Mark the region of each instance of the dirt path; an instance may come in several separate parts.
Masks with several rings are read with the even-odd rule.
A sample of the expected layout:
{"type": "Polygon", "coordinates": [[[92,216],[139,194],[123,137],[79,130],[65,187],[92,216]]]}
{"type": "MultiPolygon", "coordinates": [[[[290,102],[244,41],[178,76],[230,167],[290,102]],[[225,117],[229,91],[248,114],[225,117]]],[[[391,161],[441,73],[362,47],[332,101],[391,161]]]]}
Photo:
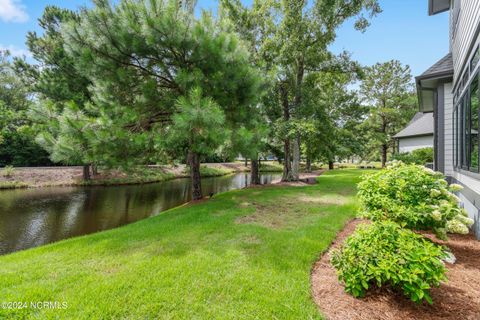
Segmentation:
{"type": "Polygon", "coordinates": [[[429,320],[438,319],[466,320],[480,319],[480,242],[475,239],[473,235],[450,235],[448,242],[441,242],[449,247],[457,258],[455,265],[447,264],[447,272],[448,282],[437,288],[433,288],[431,292],[433,305],[424,304],[416,305],[401,294],[385,288],[374,292],[369,292],[365,298],[356,299],[344,292],[343,286],[339,284],[335,270],[330,263],[330,250],[339,246],[349,234],[353,232],[358,224],[363,222],[359,220],[353,220],[348,223],[343,231],[338,234],[336,239],[327,253],[322,256],[315,264],[311,275],[312,295],[322,314],[328,319],[349,320],[367,320],[380,319],[384,320],[411,319],[425,319],[429,320]]]}

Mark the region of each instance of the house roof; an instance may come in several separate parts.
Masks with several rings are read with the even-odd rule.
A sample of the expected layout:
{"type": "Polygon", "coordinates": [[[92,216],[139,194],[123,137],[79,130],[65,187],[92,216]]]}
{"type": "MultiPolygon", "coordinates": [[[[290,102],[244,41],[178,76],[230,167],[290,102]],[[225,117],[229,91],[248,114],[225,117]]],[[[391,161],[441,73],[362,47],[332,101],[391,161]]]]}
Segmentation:
{"type": "Polygon", "coordinates": [[[401,138],[419,136],[429,135],[433,135],[434,131],[434,125],[433,112],[425,113],[419,112],[415,114],[415,115],[406,127],[394,136],[394,138],[401,138]]]}
{"type": "Polygon", "coordinates": [[[450,9],[450,0],[429,0],[429,2],[428,11],[429,15],[433,15],[446,11],[450,9]]]}
{"type": "Polygon", "coordinates": [[[435,78],[441,76],[449,75],[453,75],[453,62],[452,55],[453,54],[449,53],[447,55],[442,58],[434,64],[423,73],[419,76],[418,75],[417,80],[431,78],[435,78]]]}

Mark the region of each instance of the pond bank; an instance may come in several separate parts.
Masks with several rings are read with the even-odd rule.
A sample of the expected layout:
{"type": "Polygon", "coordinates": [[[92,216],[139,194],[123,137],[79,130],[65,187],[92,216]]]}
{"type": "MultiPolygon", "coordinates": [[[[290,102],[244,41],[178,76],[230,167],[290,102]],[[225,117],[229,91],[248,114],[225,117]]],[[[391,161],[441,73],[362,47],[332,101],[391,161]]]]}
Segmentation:
{"type": "Polygon", "coordinates": [[[60,309],[0,309],[0,318],[15,318],[108,319],[112,318],[231,319],[323,319],[310,296],[309,276],[312,265],[356,211],[355,188],[363,172],[358,169],[326,172],[318,178],[318,184],[301,187],[282,186],[244,189],[217,194],[209,201],[175,208],[159,215],[116,229],[58,242],[53,244],[0,257],[0,283],[0,293],[4,301],[57,301],[66,303],[68,307],[60,309]]]}
{"type": "MultiPolygon", "coordinates": [[[[184,178],[189,176],[188,169],[184,164],[174,166],[150,166],[132,171],[127,173],[117,170],[100,170],[98,175],[87,181],[82,180],[82,166],[60,167],[30,167],[14,168],[12,173],[8,176],[4,175],[0,168],[0,189],[30,188],[39,187],[62,186],[103,185],[114,185],[137,184],[159,182],[179,178],[184,178]]],[[[241,172],[248,172],[249,168],[244,166],[244,162],[233,162],[229,163],[210,163],[202,164],[201,171],[203,177],[211,177],[224,175],[241,172]]],[[[281,172],[282,168],[277,162],[269,162],[264,164],[260,171],[263,172],[281,172]]]]}

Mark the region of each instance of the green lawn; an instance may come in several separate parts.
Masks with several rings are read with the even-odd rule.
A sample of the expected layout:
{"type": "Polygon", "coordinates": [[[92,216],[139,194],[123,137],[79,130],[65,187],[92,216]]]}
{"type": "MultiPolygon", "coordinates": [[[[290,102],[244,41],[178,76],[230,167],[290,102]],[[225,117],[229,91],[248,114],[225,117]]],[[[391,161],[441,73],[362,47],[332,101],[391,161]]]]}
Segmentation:
{"type": "Polygon", "coordinates": [[[363,170],[340,170],[326,173],[320,177],[318,185],[303,187],[273,187],[239,190],[216,195],[212,200],[194,205],[188,205],[170,210],[155,217],[113,230],[63,241],[50,245],[0,257],[0,302],[13,301],[55,301],[68,303],[67,309],[41,309],[4,310],[0,307],[0,318],[105,319],[117,318],[130,319],[314,319],[322,318],[310,296],[309,273],[314,262],[356,210],[355,187],[363,170]]]}

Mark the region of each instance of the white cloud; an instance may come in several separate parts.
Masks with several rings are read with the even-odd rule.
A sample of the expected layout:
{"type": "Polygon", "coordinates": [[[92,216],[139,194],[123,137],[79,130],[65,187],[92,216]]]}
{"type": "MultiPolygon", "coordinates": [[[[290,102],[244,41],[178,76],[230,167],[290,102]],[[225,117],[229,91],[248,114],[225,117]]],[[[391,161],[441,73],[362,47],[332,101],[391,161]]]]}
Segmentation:
{"type": "Polygon", "coordinates": [[[30,18],[25,10],[25,6],[21,2],[21,0],[0,0],[0,20],[3,20],[5,22],[25,22],[30,18]]]}
{"type": "MultiPolygon", "coordinates": [[[[6,45],[0,44],[0,50],[3,51],[8,50],[12,56],[16,56],[20,57],[24,56],[27,58],[31,58],[32,56],[31,52],[23,48],[20,48],[13,45],[6,45]]],[[[0,0],[1,3],[2,0],[0,0]]]]}

